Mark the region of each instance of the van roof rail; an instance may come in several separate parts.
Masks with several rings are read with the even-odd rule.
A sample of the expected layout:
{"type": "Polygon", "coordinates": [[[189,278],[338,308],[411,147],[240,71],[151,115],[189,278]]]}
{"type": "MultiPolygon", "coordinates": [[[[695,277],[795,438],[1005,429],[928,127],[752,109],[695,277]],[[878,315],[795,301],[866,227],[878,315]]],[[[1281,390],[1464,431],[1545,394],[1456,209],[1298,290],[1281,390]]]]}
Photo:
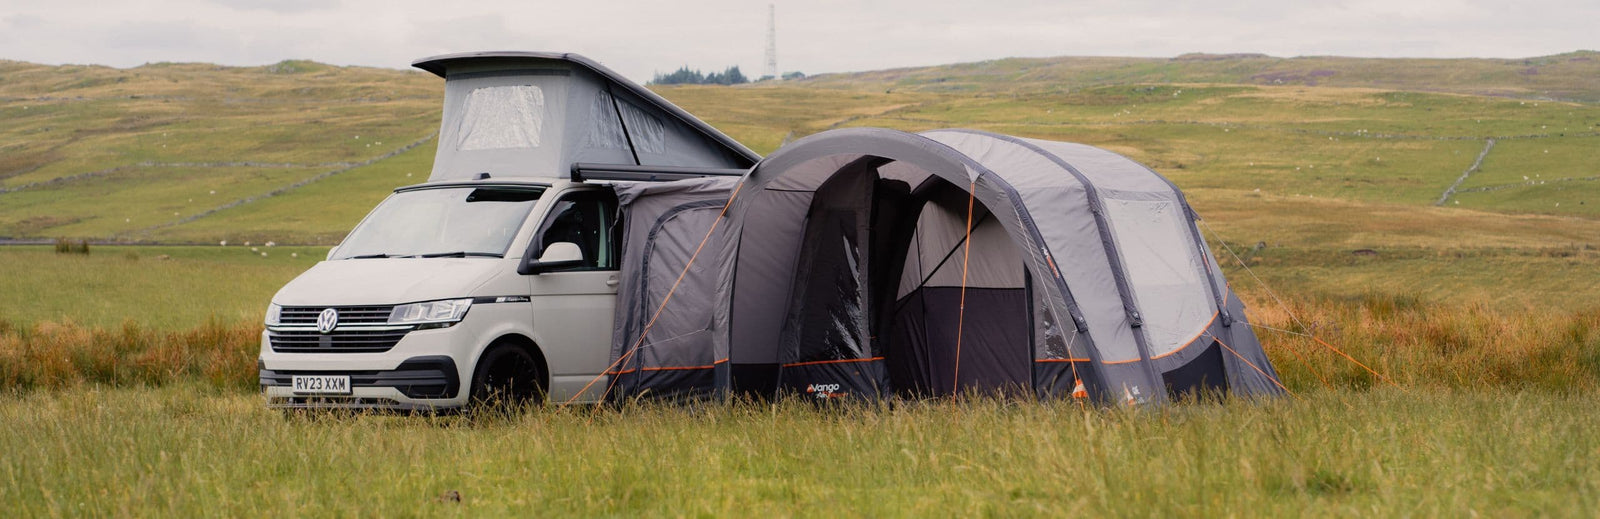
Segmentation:
{"type": "Polygon", "coordinates": [[[749,170],[733,168],[718,168],[609,164],[583,163],[573,163],[571,169],[571,180],[578,182],[589,180],[632,181],[646,181],[659,182],[716,176],[723,177],[741,177],[749,170]]]}

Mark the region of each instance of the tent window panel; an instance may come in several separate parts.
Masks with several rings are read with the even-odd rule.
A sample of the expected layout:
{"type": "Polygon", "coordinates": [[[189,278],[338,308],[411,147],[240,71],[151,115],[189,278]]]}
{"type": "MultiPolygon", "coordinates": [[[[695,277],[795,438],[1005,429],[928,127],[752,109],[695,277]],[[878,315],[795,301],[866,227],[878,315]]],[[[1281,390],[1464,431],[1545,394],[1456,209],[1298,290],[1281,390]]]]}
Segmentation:
{"type": "Polygon", "coordinates": [[[1203,268],[1188,231],[1185,210],[1174,200],[1142,201],[1107,199],[1104,204],[1125,270],[1141,312],[1152,356],[1162,356],[1183,347],[1208,325],[1215,309],[1202,274],[1203,268]]]}
{"type": "MultiPolygon", "coordinates": [[[[899,282],[897,298],[902,298],[920,286],[962,286],[966,234],[965,199],[963,194],[958,212],[934,202],[923,206],[899,282]]],[[[1011,237],[995,216],[978,206],[978,218],[973,222],[971,251],[966,271],[966,286],[982,288],[1022,288],[1024,281],[1023,259],[1011,237]]]]}
{"type": "MultiPolygon", "coordinates": [[[[1022,288],[1024,284],[1024,269],[1022,257],[1010,236],[995,218],[985,214],[975,225],[972,231],[970,253],[965,271],[965,286],[979,288],[1022,288]]],[[[931,261],[944,263],[934,270],[928,280],[927,286],[963,286],[963,256],[967,254],[965,238],[965,221],[963,220],[954,230],[955,243],[945,250],[937,252],[942,257],[931,261]]]]}
{"type": "Polygon", "coordinates": [[[540,147],[541,135],[546,115],[546,104],[542,89],[534,85],[507,85],[475,88],[469,93],[466,99],[458,135],[457,150],[464,151],[507,149],[527,149],[540,147]]]}
{"type": "MultiPolygon", "coordinates": [[[[903,298],[919,287],[937,270],[944,270],[954,256],[959,256],[958,246],[963,238],[964,224],[962,217],[936,204],[925,204],[922,209],[916,225],[915,233],[910,250],[907,255],[896,298],[903,298]]],[[[956,267],[959,271],[959,257],[955,257],[956,267]]]]}
{"type": "Polygon", "coordinates": [[[606,91],[598,91],[591,105],[589,118],[593,122],[585,143],[587,148],[627,150],[630,139],[639,152],[666,153],[666,129],[661,120],[647,111],[624,100],[618,100],[606,91]],[[624,123],[628,134],[624,135],[624,123]]]}
{"type": "Polygon", "coordinates": [[[1063,322],[1057,318],[1043,290],[1034,290],[1033,310],[1034,322],[1035,357],[1042,359],[1057,359],[1082,358],[1086,356],[1083,345],[1077,343],[1076,328],[1070,329],[1063,326],[1063,322]]]}
{"type": "Polygon", "coordinates": [[[590,107],[589,117],[592,124],[591,129],[586,139],[586,148],[627,150],[627,139],[617,116],[612,96],[604,91],[598,91],[590,107]]]}
{"type": "Polygon", "coordinates": [[[633,143],[639,152],[658,153],[666,153],[666,134],[664,126],[660,119],[640,108],[624,101],[619,104],[621,114],[633,143]]]}

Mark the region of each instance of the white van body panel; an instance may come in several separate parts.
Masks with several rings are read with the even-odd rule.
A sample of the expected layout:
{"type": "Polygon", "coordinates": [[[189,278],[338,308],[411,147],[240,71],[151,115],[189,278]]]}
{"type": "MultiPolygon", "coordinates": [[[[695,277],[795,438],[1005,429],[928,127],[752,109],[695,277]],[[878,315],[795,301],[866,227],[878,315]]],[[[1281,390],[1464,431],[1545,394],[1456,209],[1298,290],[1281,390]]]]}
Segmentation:
{"type": "Polygon", "coordinates": [[[590,384],[588,395],[596,399],[606,390],[605,381],[597,380],[597,375],[606,370],[609,360],[613,330],[613,320],[618,280],[618,271],[595,271],[591,272],[553,272],[528,277],[531,293],[531,315],[535,330],[535,341],[540,344],[563,344],[582,345],[574,348],[551,348],[545,352],[549,363],[551,396],[563,402],[590,384]]]}
{"type": "MultiPolygon", "coordinates": [[[[397,304],[473,296],[497,271],[506,270],[508,261],[491,258],[372,258],[320,262],[293,280],[274,296],[273,302],[285,306],[333,306],[397,304]]],[[[515,290],[501,295],[522,294],[526,290],[515,290]]],[[[515,272],[515,262],[510,262],[510,269],[515,272]]]]}
{"type": "MultiPolygon", "coordinates": [[[[595,403],[610,383],[606,375],[613,329],[612,323],[619,273],[615,270],[556,272],[522,276],[517,271],[526,250],[557,200],[571,193],[610,187],[550,179],[525,179],[531,185],[549,186],[534,206],[502,258],[371,258],[322,261],[290,282],[274,296],[272,303],[285,307],[387,306],[459,298],[478,298],[461,321],[448,327],[410,331],[390,350],[379,353],[285,353],[272,350],[269,331],[263,331],[260,364],[263,370],[336,374],[395,370],[409,359],[444,356],[454,360],[459,390],[448,398],[414,399],[391,387],[352,387],[349,395],[316,398],[314,402],[283,403],[298,396],[287,386],[262,387],[271,407],[377,408],[422,410],[465,406],[478,360],[489,346],[506,337],[530,340],[547,370],[548,399],[556,403],[595,403]],[[482,299],[510,297],[510,302],[482,302],[482,299]],[[572,397],[588,386],[581,398],[572,397]]],[[[496,179],[496,186],[517,181],[496,179]]]]}

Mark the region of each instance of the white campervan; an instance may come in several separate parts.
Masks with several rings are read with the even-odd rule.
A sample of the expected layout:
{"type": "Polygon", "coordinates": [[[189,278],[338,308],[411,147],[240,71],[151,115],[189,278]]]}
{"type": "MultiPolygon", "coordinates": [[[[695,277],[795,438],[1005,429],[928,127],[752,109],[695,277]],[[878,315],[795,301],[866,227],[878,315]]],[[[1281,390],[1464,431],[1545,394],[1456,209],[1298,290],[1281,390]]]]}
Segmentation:
{"type": "Polygon", "coordinates": [[[476,397],[499,393],[522,399],[548,397],[560,401],[596,402],[606,389],[602,380],[611,358],[624,230],[615,180],[653,181],[742,174],[760,156],[656,95],[592,61],[573,54],[494,52],[447,55],[419,60],[413,65],[447,79],[436,161],[428,183],[400,188],[373,210],[324,260],[286,285],[273,298],[267,312],[259,363],[260,383],[270,406],[424,409],[461,407],[476,397]]]}

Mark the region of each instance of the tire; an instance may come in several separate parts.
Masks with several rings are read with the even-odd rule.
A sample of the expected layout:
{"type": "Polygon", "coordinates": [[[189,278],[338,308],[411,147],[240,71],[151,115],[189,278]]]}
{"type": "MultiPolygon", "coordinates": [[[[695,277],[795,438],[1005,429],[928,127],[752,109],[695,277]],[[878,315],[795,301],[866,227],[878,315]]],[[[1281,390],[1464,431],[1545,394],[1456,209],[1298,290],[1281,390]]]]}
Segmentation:
{"type": "Polygon", "coordinates": [[[543,374],[535,361],[526,349],[511,344],[499,343],[491,346],[480,358],[471,383],[469,407],[475,410],[496,408],[510,410],[526,405],[543,403],[544,393],[541,384],[543,374]]]}

